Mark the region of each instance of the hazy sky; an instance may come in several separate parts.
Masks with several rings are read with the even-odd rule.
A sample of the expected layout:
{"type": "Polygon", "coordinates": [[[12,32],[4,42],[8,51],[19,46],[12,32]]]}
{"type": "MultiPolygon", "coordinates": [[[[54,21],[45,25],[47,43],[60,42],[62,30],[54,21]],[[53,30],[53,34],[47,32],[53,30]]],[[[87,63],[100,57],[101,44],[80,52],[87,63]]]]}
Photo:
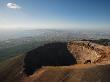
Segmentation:
{"type": "Polygon", "coordinates": [[[0,0],[0,30],[3,29],[28,29],[51,28],[70,29],[84,29],[89,30],[87,29],[96,30],[110,30],[110,0],[0,0]]]}

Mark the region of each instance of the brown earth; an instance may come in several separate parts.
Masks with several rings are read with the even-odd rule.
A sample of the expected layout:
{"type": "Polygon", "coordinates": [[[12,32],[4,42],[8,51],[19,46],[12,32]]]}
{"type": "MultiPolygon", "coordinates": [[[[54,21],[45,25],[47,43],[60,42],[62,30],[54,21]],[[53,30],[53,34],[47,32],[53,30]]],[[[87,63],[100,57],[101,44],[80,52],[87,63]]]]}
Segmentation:
{"type": "Polygon", "coordinates": [[[100,44],[93,43],[89,41],[72,41],[68,43],[68,47],[69,51],[73,54],[77,61],[77,63],[84,63],[88,60],[92,61],[91,62],[91,63],[100,64],[110,64],[110,46],[98,45],[100,44]]]}
{"type": "Polygon", "coordinates": [[[110,65],[98,65],[82,64],[76,64],[78,65],[63,67],[46,67],[45,69],[45,67],[36,72],[32,75],[28,77],[26,77],[21,81],[24,82],[109,82],[110,80],[110,65]]]}
{"type": "Polygon", "coordinates": [[[24,68],[24,62],[25,56],[21,56],[13,58],[7,61],[2,64],[0,64],[0,82],[110,82],[110,47],[108,46],[101,45],[93,43],[92,43],[89,41],[72,41],[68,43],[67,46],[68,51],[73,55],[76,60],[78,64],[67,66],[43,66],[36,71],[31,75],[28,76],[23,72],[24,68]]]}

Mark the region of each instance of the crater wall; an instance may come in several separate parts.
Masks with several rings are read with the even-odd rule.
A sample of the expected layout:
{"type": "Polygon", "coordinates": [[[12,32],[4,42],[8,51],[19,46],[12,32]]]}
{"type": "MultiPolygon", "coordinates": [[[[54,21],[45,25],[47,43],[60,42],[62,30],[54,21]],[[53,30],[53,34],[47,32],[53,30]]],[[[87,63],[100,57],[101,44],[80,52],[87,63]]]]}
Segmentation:
{"type": "Polygon", "coordinates": [[[42,67],[43,66],[67,66],[72,65],[77,63],[75,58],[74,58],[73,54],[70,53],[67,48],[67,43],[63,43],[57,42],[58,43],[54,43],[46,44],[43,46],[37,48],[26,53],[26,55],[24,61],[24,72],[27,74],[33,74],[34,71],[42,67]]]}

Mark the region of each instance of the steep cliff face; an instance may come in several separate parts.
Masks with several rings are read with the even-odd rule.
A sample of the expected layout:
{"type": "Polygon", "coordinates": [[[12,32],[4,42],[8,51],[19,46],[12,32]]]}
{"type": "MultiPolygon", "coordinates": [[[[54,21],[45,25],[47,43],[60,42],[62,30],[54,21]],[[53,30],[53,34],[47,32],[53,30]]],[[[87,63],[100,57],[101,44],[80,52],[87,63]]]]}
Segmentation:
{"type": "Polygon", "coordinates": [[[77,61],[77,63],[94,63],[97,64],[95,63],[99,64],[97,63],[104,64],[110,64],[110,47],[108,46],[101,45],[94,43],[93,43],[89,41],[72,41],[68,43],[68,49],[73,55],[76,59],[77,61]]]}

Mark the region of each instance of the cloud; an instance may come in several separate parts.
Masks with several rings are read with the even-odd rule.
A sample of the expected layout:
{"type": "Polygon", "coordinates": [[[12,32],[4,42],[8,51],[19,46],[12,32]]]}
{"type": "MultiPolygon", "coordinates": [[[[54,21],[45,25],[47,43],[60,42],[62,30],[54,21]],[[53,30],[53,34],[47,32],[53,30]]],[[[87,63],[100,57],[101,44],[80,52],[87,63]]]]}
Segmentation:
{"type": "Polygon", "coordinates": [[[7,3],[7,5],[5,5],[9,8],[14,9],[20,9],[22,8],[18,5],[14,3],[7,3]]]}

